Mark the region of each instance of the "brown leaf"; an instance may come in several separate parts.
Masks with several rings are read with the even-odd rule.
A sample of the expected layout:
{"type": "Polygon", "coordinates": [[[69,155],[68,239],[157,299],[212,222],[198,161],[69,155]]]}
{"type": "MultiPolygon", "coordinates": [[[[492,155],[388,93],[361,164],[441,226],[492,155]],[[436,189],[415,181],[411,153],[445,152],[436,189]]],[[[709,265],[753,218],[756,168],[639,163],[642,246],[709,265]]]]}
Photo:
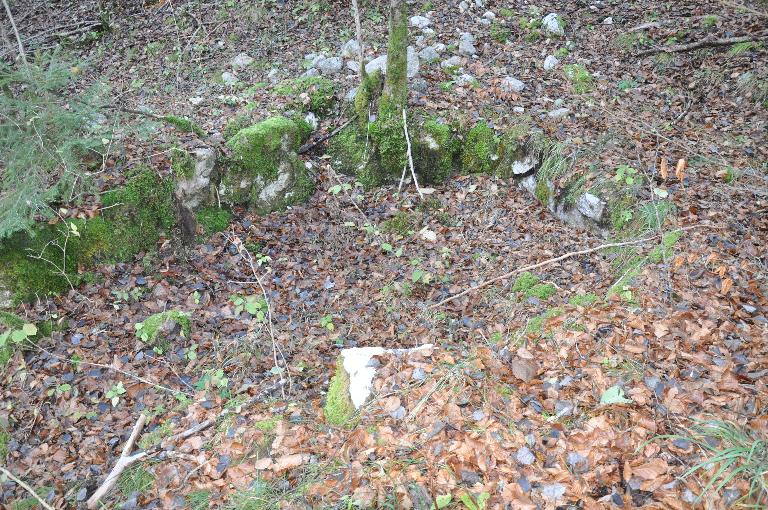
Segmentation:
{"type": "Polygon", "coordinates": [[[309,462],[310,458],[310,454],[293,454],[280,457],[275,459],[270,469],[276,472],[279,472],[297,467],[304,463],[309,462]]]}
{"type": "Polygon", "coordinates": [[[535,362],[527,360],[515,359],[510,363],[513,375],[517,378],[527,383],[531,382],[535,378],[538,373],[539,367],[535,362]]]}
{"type": "Polygon", "coordinates": [[[662,179],[662,180],[666,181],[668,177],[668,163],[666,157],[662,157],[661,159],[660,166],[660,175],[662,179]]]}
{"type": "Polygon", "coordinates": [[[678,180],[682,181],[684,177],[684,173],[687,165],[687,163],[685,159],[681,158],[682,159],[679,159],[676,165],[675,171],[675,175],[678,180]]]}
{"type": "Polygon", "coordinates": [[[655,479],[664,474],[668,471],[669,467],[663,459],[659,458],[655,458],[640,466],[634,467],[632,469],[632,473],[646,480],[655,479]]]}

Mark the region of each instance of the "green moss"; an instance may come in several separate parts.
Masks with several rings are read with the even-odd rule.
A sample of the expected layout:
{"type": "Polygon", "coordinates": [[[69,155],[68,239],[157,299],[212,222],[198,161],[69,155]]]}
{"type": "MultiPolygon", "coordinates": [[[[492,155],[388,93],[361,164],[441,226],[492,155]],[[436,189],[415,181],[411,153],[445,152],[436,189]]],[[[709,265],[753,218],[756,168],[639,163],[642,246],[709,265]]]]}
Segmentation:
{"type": "Polygon", "coordinates": [[[642,274],[644,268],[649,264],[657,264],[661,262],[666,258],[670,258],[673,254],[673,248],[682,235],[681,231],[676,231],[664,234],[660,244],[653,249],[646,257],[638,254],[624,260],[617,258],[620,262],[614,265],[613,269],[615,274],[619,275],[618,279],[609,289],[607,293],[607,297],[624,293],[627,288],[631,286],[633,281],[642,274]]]}
{"type": "Polygon", "coordinates": [[[370,161],[368,170],[375,184],[380,184],[397,181],[401,177],[402,170],[407,163],[407,146],[403,126],[402,110],[397,105],[398,103],[382,95],[379,106],[378,115],[375,122],[369,124],[369,133],[375,149],[374,158],[370,161]]]}
{"type": "Polygon", "coordinates": [[[150,432],[146,432],[141,435],[141,438],[138,443],[139,449],[145,450],[159,443],[164,439],[173,435],[173,425],[169,422],[167,420],[150,432]]]}
{"type": "MultiPolygon", "coordinates": [[[[32,510],[41,508],[37,499],[33,497],[28,497],[28,498],[17,500],[9,505],[9,510],[32,510]]],[[[55,490],[51,487],[41,487],[35,488],[35,492],[41,497],[45,499],[55,490]]]]}
{"type": "Polygon", "coordinates": [[[280,418],[276,417],[271,418],[267,419],[256,422],[253,424],[254,428],[255,428],[264,432],[273,432],[280,420],[280,418]]]}
{"type": "Polygon", "coordinates": [[[651,251],[648,258],[650,262],[656,264],[660,263],[664,260],[670,258],[673,254],[673,248],[682,235],[682,231],[676,231],[674,232],[670,232],[663,235],[661,243],[651,251]]]}
{"type": "Polygon", "coordinates": [[[4,428],[0,427],[0,463],[4,464],[7,457],[9,453],[9,449],[8,445],[11,439],[11,435],[9,431],[4,428]]]}
{"type": "Polygon", "coordinates": [[[497,153],[499,140],[494,131],[486,122],[480,122],[470,129],[465,138],[463,146],[462,160],[462,169],[464,173],[493,173],[497,165],[498,158],[497,153]]]}
{"type": "Polygon", "coordinates": [[[226,142],[234,137],[239,131],[253,124],[249,115],[239,115],[228,121],[222,133],[222,134],[226,142]]]}
{"type": "Polygon", "coordinates": [[[359,132],[358,135],[362,135],[366,132],[370,115],[370,109],[375,100],[380,96],[383,85],[383,76],[378,69],[373,73],[364,75],[358,88],[354,101],[354,111],[359,132]]]}
{"type": "Polygon", "coordinates": [[[526,120],[513,126],[505,132],[499,141],[497,153],[498,152],[499,163],[496,169],[495,174],[503,178],[508,178],[514,176],[513,168],[515,161],[520,161],[525,159],[527,155],[527,143],[525,140],[530,132],[530,125],[526,120]]]}
{"type": "Polygon", "coordinates": [[[330,425],[351,428],[355,425],[355,417],[356,411],[349,394],[349,386],[350,382],[349,377],[343,366],[342,361],[338,360],[335,373],[329,385],[324,412],[327,421],[330,425]]]}
{"type": "Polygon", "coordinates": [[[437,184],[445,182],[453,172],[455,155],[458,149],[457,141],[453,136],[450,126],[444,124],[435,119],[428,119],[421,127],[421,132],[413,145],[414,166],[422,183],[427,184],[437,184]]]}
{"type": "Polygon", "coordinates": [[[575,92],[579,94],[588,92],[592,89],[593,83],[593,77],[583,65],[579,64],[568,64],[563,66],[564,73],[566,78],[571,84],[575,92]]]}
{"type": "Polygon", "coordinates": [[[588,293],[581,295],[576,295],[572,296],[569,300],[569,304],[576,306],[583,307],[587,307],[595,303],[598,299],[597,295],[593,293],[588,293]]]}
{"type": "Polygon", "coordinates": [[[325,115],[331,112],[335,106],[336,98],[336,86],[332,81],[326,78],[318,76],[305,76],[294,79],[285,80],[274,86],[273,91],[277,94],[283,96],[287,96],[290,100],[291,107],[303,112],[311,111],[320,115],[325,115]],[[304,102],[300,96],[306,94],[308,101],[304,102]]]}
{"type": "Polygon", "coordinates": [[[198,224],[202,226],[205,234],[210,235],[214,233],[226,230],[232,217],[232,213],[226,209],[214,207],[206,207],[197,212],[196,215],[198,224]]]}
{"type": "Polygon", "coordinates": [[[184,132],[188,132],[193,133],[201,137],[208,136],[203,129],[192,121],[186,118],[171,115],[167,115],[161,118],[163,121],[174,126],[178,129],[184,132]]]}
{"type": "Polygon", "coordinates": [[[222,180],[219,190],[223,200],[231,204],[248,205],[259,213],[266,213],[305,201],[314,190],[314,185],[303,163],[296,153],[301,143],[306,140],[310,130],[305,122],[300,122],[282,117],[272,117],[238,132],[227,144],[232,153],[228,170],[222,180]],[[289,172],[293,179],[292,189],[288,191],[283,199],[275,197],[262,198],[262,192],[277,179],[282,170],[289,172]],[[249,183],[244,188],[241,183],[249,183]]]}
{"type": "Polygon", "coordinates": [[[537,276],[530,272],[527,271],[520,274],[516,279],[512,287],[512,291],[518,293],[527,291],[540,282],[540,280],[537,276]]]}
{"type": "Polygon", "coordinates": [[[170,153],[171,157],[171,164],[174,176],[178,179],[191,178],[194,174],[195,164],[192,156],[185,150],[176,147],[172,148],[170,153]]]}
{"type": "Polygon", "coordinates": [[[539,299],[545,300],[552,296],[556,293],[556,287],[552,284],[545,284],[539,283],[534,285],[528,289],[524,291],[524,297],[535,297],[539,299]]]}
{"type": "Polygon", "coordinates": [[[502,23],[495,22],[490,25],[490,35],[492,39],[496,41],[501,43],[505,43],[509,39],[511,35],[511,30],[502,23]]]}
{"type": "Polygon", "coordinates": [[[547,205],[549,204],[549,200],[551,193],[550,185],[547,179],[542,177],[537,176],[536,185],[534,193],[535,196],[542,204],[547,205]]]}
{"type": "Polygon", "coordinates": [[[415,223],[411,215],[405,212],[399,211],[391,218],[381,223],[381,230],[386,233],[391,233],[403,236],[408,235],[410,231],[412,231],[415,223]]]}
{"type": "Polygon", "coordinates": [[[161,329],[164,324],[169,321],[178,325],[181,329],[181,335],[185,338],[189,338],[191,333],[191,319],[188,313],[176,310],[168,310],[150,316],[142,322],[136,324],[136,335],[144,342],[150,345],[157,346],[164,351],[169,348],[169,339],[165,338],[161,336],[161,329]]]}
{"type": "Polygon", "coordinates": [[[334,168],[348,175],[354,175],[364,167],[365,157],[365,139],[358,136],[357,131],[354,126],[347,126],[334,137],[330,139],[328,151],[334,168]]]}
{"type": "Polygon", "coordinates": [[[562,308],[556,307],[550,309],[539,315],[529,320],[524,333],[531,335],[541,335],[545,330],[544,326],[547,320],[561,315],[565,312],[562,308]]]}

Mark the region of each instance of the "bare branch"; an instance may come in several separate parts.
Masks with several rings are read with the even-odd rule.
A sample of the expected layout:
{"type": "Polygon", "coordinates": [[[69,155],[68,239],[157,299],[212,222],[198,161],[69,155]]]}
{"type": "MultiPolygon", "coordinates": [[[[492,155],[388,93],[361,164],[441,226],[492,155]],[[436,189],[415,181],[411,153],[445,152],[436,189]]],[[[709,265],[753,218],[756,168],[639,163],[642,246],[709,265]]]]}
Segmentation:
{"type": "Polygon", "coordinates": [[[50,505],[43,499],[27,484],[18,478],[5,468],[0,465],[0,471],[17,484],[29,493],[47,510],[54,510],[54,508],[50,505]]]}
{"type": "Polygon", "coordinates": [[[755,41],[766,34],[757,34],[753,36],[744,36],[728,38],[705,39],[701,41],[685,44],[666,47],[658,47],[642,51],[637,54],[639,57],[661,53],[673,53],[686,52],[701,48],[727,46],[742,43],[755,41]]]}

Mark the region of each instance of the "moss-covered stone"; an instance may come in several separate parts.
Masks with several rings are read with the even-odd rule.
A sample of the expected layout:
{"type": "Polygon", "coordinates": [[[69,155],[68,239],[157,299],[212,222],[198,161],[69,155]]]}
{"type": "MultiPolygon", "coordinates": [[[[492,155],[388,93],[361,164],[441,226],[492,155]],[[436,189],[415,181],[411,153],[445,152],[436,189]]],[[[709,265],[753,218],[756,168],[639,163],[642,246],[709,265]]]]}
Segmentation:
{"type": "Polygon", "coordinates": [[[341,360],[338,360],[335,373],[330,382],[326,398],[326,403],[324,408],[324,412],[327,422],[333,426],[337,426],[351,428],[355,425],[355,421],[356,410],[351,400],[349,390],[350,380],[341,360]]]}
{"type": "Polygon", "coordinates": [[[219,192],[222,201],[230,204],[247,206],[259,213],[264,214],[306,201],[314,190],[314,184],[296,151],[309,134],[310,130],[305,122],[293,120],[283,117],[273,117],[238,132],[227,144],[232,153],[229,166],[220,183],[219,192]]]}
{"type": "Polygon", "coordinates": [[[328,147],[328,152],[331,157],[331,161],[334,169],[348,175],[355,175],[364,167],[365,163],[366,150],[365,139],[358,136],[357,129],[353,126],[348,126],[343,129],[335,136],[330,139],[328,147]]]}
{"type": "Polygon", "coordinates": [[[493,173],[498,164],[498,157],[497,153],[499,140],[494,131],[486,122],[482,121],[478,123],[466,134],[463,146],[462,161],[462,171],[465,173],[493,173]]]}
{"type": "Polygon", "coordinates": [[[248,115],[238,115],[227,122],[227,123],[222,133],[225,141],[229,141],[231,139],[241,130],[253,124],[252,118],[248,115]]]}
{"type": "Polygon", "coordinates": [[[526,175],[534,171],[538,164],[538,160],[534,152],[529,149],[530,142],[529,138],[530,126],[527,122],[521,122],[507,130],[499,139],[498,147],[497,151],[498,155],[498,163],[495,174],[503,178],[526,175]]]}
{"type": "Polygon", "coordinates": [[[173,174],[176,179],[186,179],[190,178],[194,175],[195,163],[191,154],[185,150],[180,148],[175,147],[171,149],[171,165],[173,170],[173,174]]]}
{"type": "Polygon", "coordinates": [[[455,159],[459,146],[449,125],[442,123],[437,119],[428,119],[421,126],[413,145],[414,157],[414,166],[421,182],[425,184],[437,184],[445,182],[453,172],[455,159]]]}
{"type": "Polygon", "coordinates": [[[142,322],[136,324],[136,335],[144,342],[148,344],[159,348],[164,351],[168,350],[172,339],[165,336],[178,325],[180,337],[189,338],[191,333],[191,319],[188,313],[176,310],[168,310],[150,316],[142,322]],[[171,323],[169,328],[167,323],[171,323]]]}
{"type": "Polygon", "coordinates": [[[283,81],[277,84],[272,90],[277,94],[283,96],[287,96],[291,107],[303,112],[310,111],[320,115],[326,115],[332,111],[336,102],[336,86],[332,81],[326,78],[318,76],[305,76],[297,78],[283,81]]]}
{"type": "Polygon", "coordinates": [[[196,213],[197,222],[203,229],[205,235],[210,235],[214,233],[226,230],[232,217],[232,213],[227,209],[212,207],[205,207],[196,213]]]}

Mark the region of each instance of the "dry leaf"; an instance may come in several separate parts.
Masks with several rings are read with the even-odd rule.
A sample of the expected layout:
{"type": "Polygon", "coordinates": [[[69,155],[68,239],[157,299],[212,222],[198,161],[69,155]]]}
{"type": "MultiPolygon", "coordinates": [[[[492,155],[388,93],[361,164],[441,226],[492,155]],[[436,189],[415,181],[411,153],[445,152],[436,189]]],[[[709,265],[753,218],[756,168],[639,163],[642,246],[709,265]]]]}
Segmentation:
{"type": "Polygon", "coordinates": [[[734,281],[730,278],[727,278],[722,281],[720,292],[723,294],[727,294],[733,285],[734,281]]]}
{"type": "Polygon", "coordinates": [[[682,158],[678,160],[675,170],[675,175],[678,180],[682,181],[684,177],[684,172],[686,168],[687,164],[686,159],[682,158]]]}
{"type": "Polygon", "coordinates": [[[666,157],[662,157],[660,165],[660,175],[662,179],[666,181],[668,177],[668,163],[666,157]]]}
{"type": "Polygon", "coordinates": [[[660,458],[655,458],[640,466],[634,467],[631,469],[633,474],[647,480],[655,479],[667,472],[668,468],[667,462],[660,458]]]}

